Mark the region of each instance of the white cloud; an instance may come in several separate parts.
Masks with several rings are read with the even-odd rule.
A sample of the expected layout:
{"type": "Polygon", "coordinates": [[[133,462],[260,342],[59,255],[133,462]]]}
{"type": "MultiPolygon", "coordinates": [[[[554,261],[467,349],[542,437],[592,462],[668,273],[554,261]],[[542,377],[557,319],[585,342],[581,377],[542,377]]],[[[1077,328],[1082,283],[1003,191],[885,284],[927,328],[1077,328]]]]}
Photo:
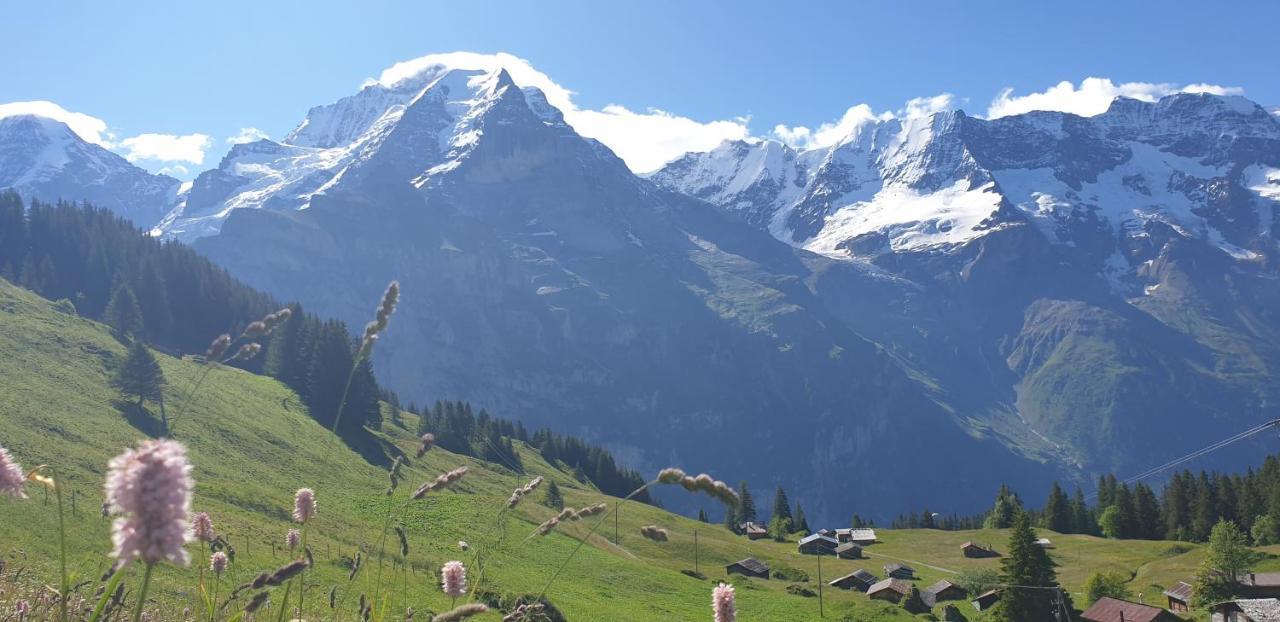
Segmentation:
{"type": "Polygon", "coordinates": [[[131,163],[143,160],[174,163],[182,162],[198,165],[203,164],[206,150],[211,146],[213,140],[207,135],[198,133],[186,135],[147,133],[123,139],[118,145],[123,154],[131,163]]]}
{"type": "Polygon", "coordinates": [[[187,167],[180,164],[172,164],[174,165],[165,166],[157,171],[158,174],[174,176],[175,177],[184,177],[189,175],[190,171],[187,167]]]}
{"type": "Polygon", "coordinates": [[[1036,110],[1068,112],[1083,116],[1093,116],[1105,112],[1115,98],[1122,96],[1149,102],[1155,101],[1164,96],[1180,92],[1195,93],[1209,93],[1217,95],[1243,95],[1243,89],[1209,84],[1195,84],[1179,86],[1173,84],[1133,82],[1117,84],[1106,78],[1089,77],[1083,80],[1078,87],[1069,81],[1063,81],[1043,91],[1015,97],[1012,88],[1006,88],[992,101],[986,114],[987,118],[997,118],[1036,110]]]}
{"type": "Polygon", "coordinates": [[[573,101],[573,93],[533,67],[528,61],[507,53],[483,54],[468,52],[455,52],[429,55],[398,63],[383,71],[377,79],[366,80],[364,85],[379,84],[390,87],[427,71],[440,68],[469,69],[489,71],[504,67],[517,85],[541,89],[550,104],[561,110],[567,122],[584,136],[598,140],[612,149],[634,172],[648,172],[691,151],[708,151],[724,141],[749,137],[747,119],[739,118],[704,122],[651,108],[639,113],[617,104],[610,104],[599,110],[581,109],[573,101]]]}
{"type": "Polygon", "coordinates": [[[241,129],[235,136],[227,137],[226,142],[230,144],[241,144],[253,142],[260,140],[270,138],[267,133],[257,128],[250,127],[241,129]]]}
{"type": "Polygon", "coordinates": [[[830,146],[853,134],[860,127],[867,124],[898,118],[903,119],[926,117],[941,111],[953,109],[956,103],[956,97],[948,92],[930,97],[919,97],[911,99],[900,109],[895,112],[886,112],[876,113],[868,104],[860,104],[848,108],[839,120],[823,124],[815,130],[802,126],[793,127],[779,124],[773,129],[772,136],[791,146],[802,149],[822,148],[830,146]]]}
{"type": "Polygon", "coordinates": [[[48,101],[26,101],[0,104],[0,118],[22,115],[33,115],[47,117],[64,123],[85,141],[110,148],[114,135],[107,128],[105,121],[86,114],[68,111],[56,103],[48,101]]]}

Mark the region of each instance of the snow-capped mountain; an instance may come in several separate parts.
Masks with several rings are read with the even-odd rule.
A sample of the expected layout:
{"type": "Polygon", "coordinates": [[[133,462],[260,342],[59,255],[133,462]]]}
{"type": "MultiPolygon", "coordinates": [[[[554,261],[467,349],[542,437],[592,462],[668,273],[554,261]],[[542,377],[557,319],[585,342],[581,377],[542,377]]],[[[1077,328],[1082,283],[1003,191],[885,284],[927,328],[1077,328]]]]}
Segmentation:
{"type": "Polygon", "coordinates": [[[100,207],[108,208],[144,227],[152,225],[175,204],[181,183],[171,177],[152,174],[131,164],[121,156],[82,139],[63,122],[30,114],[0,118],[0,189],[11,188],[23,196],[48,201],[63,199],[71,201],[88,201],[100,207]]]}
{"type": "Polygon", "coordinates": [[[474,147],[481,132],[475,122],[504,101],[509,90],[520,92],[528,106],[546,123],[563,125],[563,119],[536,89],[521,90],[506,71],[486,72],[437,65],[388,87],[377,82],[333,104],[312,108],[305,119],[282,141],[263,140],[233,147],[216,169],[199,174],[184,202],[157,227],[165,235],[188,240],[217,233],[226,218],[235,208],[293,210],[306,208],[313,197],[378,170],[387,170],[420,186],[456,166],[474,147]]]}
{"type": "Polygon", "coordinates": [[[864,124],[834,146],[795,154],[775,142],[763,142],[751,147],[730,143],[710,152],[686,156],[651,176],[660,185],[705,199],[792,244],[827,255],[874,257],[884,252],[946,251],[1006,227],[1032,223],[1056,243],[1076,243],[1100,229],[1121,240],[1146,235],[1153,222],[1165,224],[1188,236],[1201,239],[1240,259],[1257,259],[1260,246],[1273,248],[1272,219],[1277,208],[1275,146],[1280,143],[1280,120],[1244,98],[1180,93],[1152,103],[1120,98],[1103,114],[1088,118],[1057,112],[1036,112],[987,121],[950,110],[924,118],[894,119],[864,124]],[[761,192],[751,180],[795,179],[783,192],[761,192]],[[768,150],[788,154],[762,164],[768,150]],[[1228,208],[1225,190],[1239,189],[1228,208]]]}

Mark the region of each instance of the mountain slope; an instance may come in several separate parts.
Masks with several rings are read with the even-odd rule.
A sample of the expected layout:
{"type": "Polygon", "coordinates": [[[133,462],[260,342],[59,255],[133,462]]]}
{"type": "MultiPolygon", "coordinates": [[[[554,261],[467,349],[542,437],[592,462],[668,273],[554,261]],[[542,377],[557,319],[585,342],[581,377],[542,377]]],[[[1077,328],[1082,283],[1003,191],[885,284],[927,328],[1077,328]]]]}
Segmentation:
{"type": "Polygon", "coordinates": [[[153,227],[176,202],[181,182],[168,176],[148,173],[106,149],[83,140],[65,124],[49,118],[31,115],[0,118],[0,189],[12,188],[24,197],[51,202],[61,199],[71,201],[88,201],[111,210],[145,228],[153,227]]]}
{"type": "MultiPolygon", "coordinates": [[[[1028,462],[938,404],[891,358],[836,319],[806,285],[817,269],[841,273],[851,280],[879,281],[876,272],[813,256],[717,214],[710,206],[637,179],[606,147],[578,135],[536,90],[520,88],[504,73],[458,71],[436,76],[373,138],[369,130],[360,135],[369,149],[302,209],[232,209],[218,234],[196,240],[196,247],[249,283],[325,314],[358,323],[383,282],[398,278],[406,291],[397,324],[374,355],[380,375],[407,400],[454,396],[605,444],[627,464],[648,471],[675,459],[711,470],[731,469],[758,487],[804,482],[796,493],[818,517],[842,517],[877,499],[895,507],[920,503],[922,493],[902,483],[927,481],[935,463],[907,464],[891,478],[850,482],[848,469],[872,469],[920,443],[986,458],[952,469],[957,480],[982,488],[998,483],[993,465],[1027,483],[1055,472],[1057,466],[1028,462]],[[754,457],[763,453],[784,457],[767,463],[754,457]]],[[[955,489],[944,503],[975,509],[979,502],[955,489]]]]}

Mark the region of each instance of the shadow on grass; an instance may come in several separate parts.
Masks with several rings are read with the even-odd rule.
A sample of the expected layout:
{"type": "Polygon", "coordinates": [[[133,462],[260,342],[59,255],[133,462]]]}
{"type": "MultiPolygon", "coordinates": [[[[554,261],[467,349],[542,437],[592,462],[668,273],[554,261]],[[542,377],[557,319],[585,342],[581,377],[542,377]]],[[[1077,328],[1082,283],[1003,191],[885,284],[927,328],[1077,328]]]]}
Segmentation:
{"type": "Polygon", "coordinates": [[[116,399],[111,402],[113,407],[118,411],[127,423],[149,438],[158,438],[165,434],[164,425],[160,420],[144,407],[134,402],[116,399]]]}

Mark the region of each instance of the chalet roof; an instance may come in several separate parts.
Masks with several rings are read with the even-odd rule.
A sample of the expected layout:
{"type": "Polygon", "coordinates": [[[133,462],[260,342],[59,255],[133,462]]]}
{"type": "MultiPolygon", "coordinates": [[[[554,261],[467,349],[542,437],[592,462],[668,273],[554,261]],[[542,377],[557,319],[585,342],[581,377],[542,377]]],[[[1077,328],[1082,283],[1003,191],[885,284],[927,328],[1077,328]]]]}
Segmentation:
{"type": "Polygon", "coordinates": [[[856,540],[869,540],[873,541],[876,540],[876,534],[874,529],[864,528],[858,528],[849,530],[850,537],[856,540]]]}
{"type": "Polygon", "coordinates": [[[1190,602],[1193,591],[1193,586],[1183,581],[1179,581],[1168,589],[1164,590],[1163,594],[1169,597],[1174,598],[1183,602],[1190,602]]]}
{"type": "Polygon", "coordinates": [[[802,545],[819,540],[836,547],[839,543],[834,539],[820,533],[814,533],[799,540],[798,544],[802,545]]]}
{"type": "Polygon", "coordinates": [[[906,570],[914,573],[915,569],[908,565],[900,563],[891,563],[884,566],[886,572],[893,572],[899,570],[906,570]]]}
{"type": "Polygon", "coordinates": [[[1268,572],[1266,573],[1250,573],[1246,575],[1242,575],[1239,582],[1243,585],[1251,587],[1256,587],[1269,588],[1280,587],[1280,572],[1268,572]]]}
{"type": "Polygon", "coordinates": [[[869,586],[877,583],[878,579],[875,575],[863,569],[859,569],[847,575],[835,579],[829,582],[829,585],[835,586],[845,582],[850,579],[854,579],[869,586]]]}
{"type": "Polygon", "coordinates": [[[1270,598],[1268,599],[1243,599],[1217,605],[1212,609],[1216,611],[1224,605],[1233,605],[1247,616],[1253,622],[1280,622],[1280,599],[1270,598]]]}
{"type": "Polygon", "coordinates": [[[745,533],[767,533],[767,528],[754,522],[749,521],[741,525],[741,527],[745,533]]]}
{"type": "Polygon", "coordinates": [[[856,543],[852,542],[846,542],[838,545],[836,549],[837,552],[843,552],[854,549],[861,550],[862,547],[856,543]]]}
{"type": "Polygon", "coordinates": [[[982,600],[993,597],[999,597],[1000,589],[991,589],[973,598],[975,601],[982,600]]]}
{"type": "Polygon", "coordinates": [[[925,591],[933,593],[938,593],[953,587],[958,587],[953,583],[944,579],[937,582],[929,587],[925,591]]]}
{"type": "Polygon", "coordinates": [[[1082,614],[1081,619],[1090,622],[1157,622],[1166,612],[1161,608],[1108,597],[1102,597],[1092,606],[1082,614]]]}
{"type": "Polygon", "coordinates": [[[872,585],[868,590],[868,595],[888,590],[894,591],[904,595],[909,595],[912,585],[909,581],[893,578],[888,578],[872,585]]]}
{"type": "Polygon", "coordinates": [[[1052,547],[1052,542],[1047,538],[1042,538],[1044,537],[1036,539],[1035,544],[1044,547],[1052,547]]]}
{"type": "Polygon", "coordinates": [[[749,557],[729,565],[732,566],[737,565],[753,573],[762,574],[769,572],[769,566],[766,564],[752,557],[749,557]]]}
{"type": "Polygon", "coordinates": [[[853,529],[847,528],[837,528],[834,532],[838,535],[847,535],[851,533],[853,529]]]}
{"type": "Polygon", "coordinates": [[[985,550],[991,550],[987,546],[971,541],[965,541],[961,546],[962,549],[973,548],[977,548],[985,550]]]}

